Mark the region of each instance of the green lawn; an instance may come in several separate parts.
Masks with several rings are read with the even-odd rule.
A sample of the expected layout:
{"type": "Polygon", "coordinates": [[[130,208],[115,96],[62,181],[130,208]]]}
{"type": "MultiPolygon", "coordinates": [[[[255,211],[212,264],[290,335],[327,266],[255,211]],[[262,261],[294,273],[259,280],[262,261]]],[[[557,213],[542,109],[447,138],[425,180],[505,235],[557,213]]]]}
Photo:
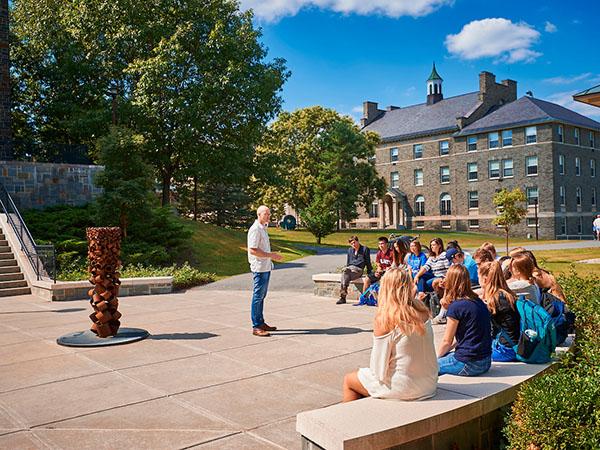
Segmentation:
{"type": "Polygon", "coordinates": [[[557,274],[562,273],[569,273],[572,266],[580,276],[592,275],[600,275],[600,264],[595,264],[577,263],[577,261],[600,258],[600,248],[590,248],[588,249],[577,249],[553,251],[536,251],[535,254],[538,261],[539,265],[553,273],[557,274]]]}

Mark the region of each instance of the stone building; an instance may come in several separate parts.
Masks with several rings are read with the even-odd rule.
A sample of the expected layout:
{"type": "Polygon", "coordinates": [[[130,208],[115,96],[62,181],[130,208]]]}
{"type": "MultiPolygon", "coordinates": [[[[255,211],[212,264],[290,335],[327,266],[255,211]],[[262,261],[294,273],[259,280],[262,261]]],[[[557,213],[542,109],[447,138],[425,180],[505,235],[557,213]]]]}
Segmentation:
{"type": "Polygon", "coordinates": [[[442,80],[434,67],[427,83],[427,99],[425,103],[401,108],[391,106],[382,111],[375,102],[364,102],[363,130],[377,132],[382,140],[376,151],[376,165],[379,172],[388,182],[388,189],[384,197],[375,203],[356,220],[347,225],[352,228],[439,229],[466,231],[501,232],[492,222],[497,213],[491,198],[499,189],[519,187],[527,194],[528,216],[513,232],[522,236],[535,235],[536,225],[541,238],[582,238],[591,235],[591,223],[598,210],[598,195],[600,191],[600,176],[596,176],[600,131],[600,123],[561,106],[529,96],[517,98],[517,83],[511,79],[496,83],[494,74],[482,71],[479,76],[479,91],[447,98],[443,97],[442,80]]]}

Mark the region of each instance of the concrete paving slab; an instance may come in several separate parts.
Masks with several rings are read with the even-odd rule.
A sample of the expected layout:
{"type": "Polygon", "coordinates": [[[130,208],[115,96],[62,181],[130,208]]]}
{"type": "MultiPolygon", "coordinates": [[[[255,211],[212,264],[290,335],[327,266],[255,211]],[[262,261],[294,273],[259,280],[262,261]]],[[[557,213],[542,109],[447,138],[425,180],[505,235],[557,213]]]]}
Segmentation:
{"type": "Polygon", "coordinates": [[[30,450],[39,450],[41,449],[46,450],[49,448],[42,442],[30,431],[19,431],[8,434],[0,435],[0,448],[7,449],[30,450]]]}
{"type": "Polygon", "coordinates": [[[248,432],[250,434],[267,440],[278,445],[287,450],[301,450],[301,435],[296,430],[296,417],[279,422],[271,423],[271,424],[254,429],[248,432]]]}
{"type": "Polygon", "coordinates": [[[194,449],[209,450],[250,450],[263,449],[267,450],[274,449],[280,449],[282,448],[271,443],[263,440],[259,438],[253,437],[245,433],[240,433],[235,435],[196,446],[190,448],[194,449]]]}
{"type": "Polygon", "coordinates": [[[52,383],[0,394],[0,401],[11,416],[20,418],[26,426],[31,427],[79,416],[128,404],[148,400],[162,396],[160,392],[138,383],[119,374],[113,372],[52,383]]]}
{"type": "Polygon", "coordinates": [[[182,359],[121,370],[120,373],[142,384],[156,389],[165,394],[173,394],[229,382],[237,379],[255,376],[265,372],[265,369],[228,358],[212,353],[182,359]]]}
{"type": "MultiPolygon", "coordinates": [[[[364,349],[370,349],[372,345],[372,329],[368,327],[364,328],[344,326],[339,327],[327,328],[320,330],[310,330],[306,333],[302,333],[303,329],[293,333],[291,340],[300,342],[304,341],[312,345],[321,346],[344,353],[352,352],[364,349]],[[302,337],[302,341],[297,338],[302,337]],[[345,336],[341,340],[340,336],[345,336]]],[[[286,331],[281,332],[286,334],[286,331]]]]}
{"type": "MultiPolygon", "coordinates": [[[[208,311],[200,316],[198,318],[204,321],[222,324],[223,326],[234,327],[247,327],[251,330],[252,325],[249,308],[246,312],[227,312],[222,310],[218,311],[208,311]]],[[[267,323],[274,323],[280,320],[287,318],[288,316],[276,313],[265,307],[264,316],[267,323]]]]}
{"type": "Polygon", "coordinates": [[[334,395],[328,392],[304,385],[287,376],[279,374],[266,374],[261,376],[243,380],[239,380],[223,385],[177,395],[176,398],[203,409],[247,429],[286,419],[293,418],[297,412],[318,408],[335,403],[340,400],[340,395],[334,395]]]}
{"type": "Polygon", "coordinates": [[[0,366],[5,365],[34,360],[42,359],[54,356],[67,354],[68,353],[74,353],[70,349],[58,346],[49,341],[39,340],[35,340],[8,345],[0,347],[0,366]]]}
{"type": "Polygon", "coordinates": [[[194,335],[202,335],[202,333],[210,333],[227,327],[220,323],[210,322],[192,318],[183,318],[180,319],[149,324],[145,329],[156,339],[171,339],[170,335],[175,340],[184,340],[186,336],[180,336],[180,339],[175,339],[175,335],[181,335],[185,334],[194,335]]]}
{"type": "Polygon", "coordinates": [[[3,381],[0,384],[0,392],[7,392],[18,389],[40,385],[68,379],[76,378],[109,371],[109,369],[89,360],[80,357],[76,354],[65,354],[44,358],[43,363],[39,360],[26,361],[0,366],[0,379],[3,381]]]}
{"type": "Polygon", "coordinates": [[[228,327],[230,328],[215,330],[209,334],[215,335],[207,339],[197,340],[187,340],[184,342],[178,342],[178,344],[196,348],[205,352],[220,352],[224,350],[264,344],[266,340],[270,341],[283,339],[290,336],[278,336],[274,334],[270,337],[259,337],[252,335],[252,328],[248,327],[228,327]]]}
{"type": "Polygon", "coordinates": [[[189,405],[171,398],[161,398],[120,407],[54,423],[50,426],[42,428],[60,429],[119,430],[200,430],[236,432],[237,428],[230,424],[203,412],[189,405]]]}
{"type": "Polygon", "coordinates": [[[4,329],[0,331],[0,346],[4,346],[8,345],[21,343],[34,340],[37,340],[37,338],[28,334],[24,333],[20,331],[4,329]]]}
{"type": "Polygon", "coordinates": [[[33,432],[38,438],[48,443],[49,448],[59,448],[65,450],[73,450],[90,449],[94,450],[103,449],[109,450],[120,449],[137,449],[141,450],[154,449],[165,449],[186,448],[224,436],[230,433],[207,430],[64,430],[60,429],[50,430],[41,430],[37,429],[33,432]]]}

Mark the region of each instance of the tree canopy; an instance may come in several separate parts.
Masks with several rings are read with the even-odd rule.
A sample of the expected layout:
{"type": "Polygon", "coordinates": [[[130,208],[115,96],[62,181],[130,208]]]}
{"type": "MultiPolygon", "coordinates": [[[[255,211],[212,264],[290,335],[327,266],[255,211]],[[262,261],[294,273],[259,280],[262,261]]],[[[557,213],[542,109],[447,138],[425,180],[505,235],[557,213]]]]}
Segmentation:
{"type": "Polygon", "coordinates": [[[502,189],[494,195],[493,200],[494,205],[498,208],[499,212],[498,216],[494,219],[493,223],[500,226],[505,230],[506,244],[506,251],[508,254],[509,240],[509,236],[510,230],[513,226],[518,225],[527,214],[527,209],[520,204],[526,201],[526,196],[520,188],[515,188],[511,191],[506,189],[502,189]]]}

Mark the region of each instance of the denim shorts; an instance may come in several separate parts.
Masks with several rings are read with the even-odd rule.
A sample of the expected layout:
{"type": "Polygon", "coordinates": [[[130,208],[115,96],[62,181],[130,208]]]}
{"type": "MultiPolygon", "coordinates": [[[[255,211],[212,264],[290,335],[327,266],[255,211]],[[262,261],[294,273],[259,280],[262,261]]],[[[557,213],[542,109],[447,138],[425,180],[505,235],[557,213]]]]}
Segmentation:
{"type": "Polygon", "coordinates": [[[451,352],[445,356],[438,358],[439,371],[438,375],[451,374],[463,376],[476,376],[487,372],[491,366],[491,356],[476,361],[462,362],[456,359],[454,352],[451,352]]]}

